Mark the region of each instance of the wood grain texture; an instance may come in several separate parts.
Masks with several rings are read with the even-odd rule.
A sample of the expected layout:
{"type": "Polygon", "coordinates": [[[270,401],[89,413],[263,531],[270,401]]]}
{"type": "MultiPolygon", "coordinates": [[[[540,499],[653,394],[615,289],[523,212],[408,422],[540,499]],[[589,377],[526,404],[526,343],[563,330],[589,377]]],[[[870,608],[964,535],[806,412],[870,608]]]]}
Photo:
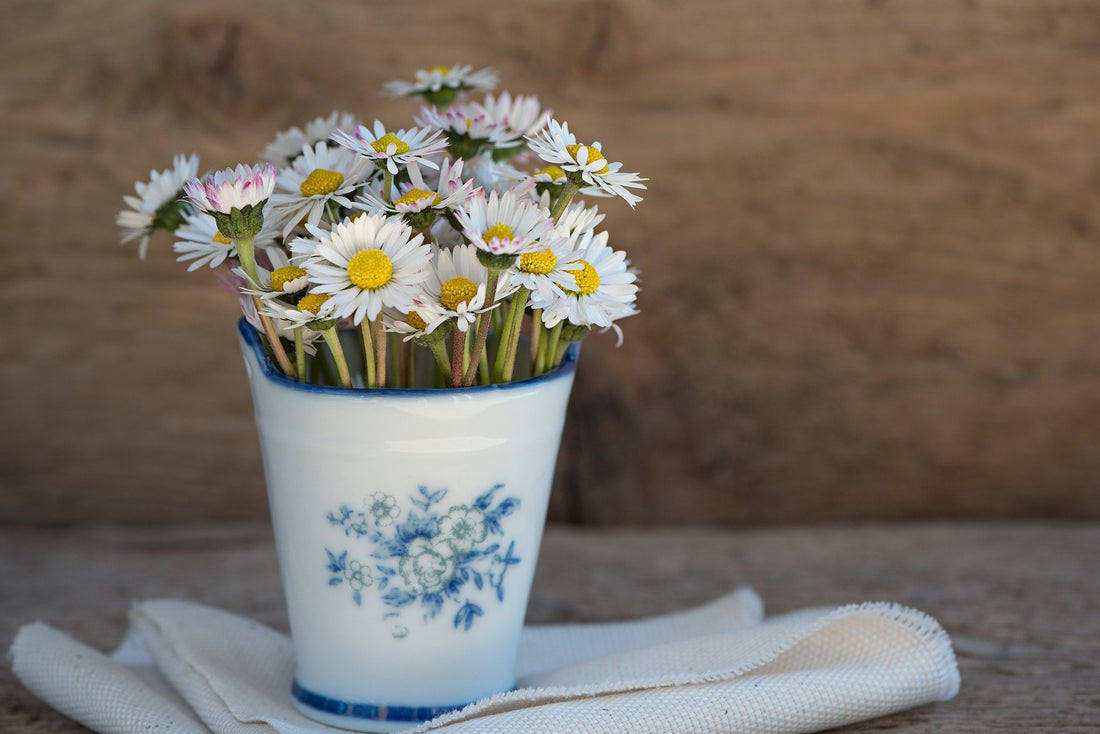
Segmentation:
{"type": "Polygon", "coordinates": [[[412,105],[377,97],[382,81],[437,62],[496,66],[510,90],[537,94],[584,137],[600,138],[610,156],[651,178],[649,194],[634,214],[618,201],[604,203],[613,245],[627,249],[643,274],[642,315],[624,323],[627,343],[617,351],[610,336],[590,338],[582,360],[551,510],[553,518],[596,523],[737,523],[919,517],[1100,517],[1100,297],[1100,145],[1100,13],[1092,2],[1041,0],[893,2],[572,0],[417,4],[416,17],[436,17],[444,27],[428,48],[407,42],[415,21],[408,8],[343,1],[252,3],[16,0],[6,3],[0,37],[0,221],[5,280],[0,296],[0,394],[6,421],[0,449],[0,520],[26,523],[258,519],[266,514],[257,444],[232,324],[237,306],[207,275],[184,273],[162,237],[145,264],[117,243],[113,217],[133,182],[180,151],[200,153],[204,167],[221,167],[258,153],[275,131],[339,108],[397,123],[410,119],[412,105]]]}
{"type": "MultiPolygon", "coordinates": [[[[1100,729],[1100,588],[1093,577],[1100,552],[1100,525],[1095,523],[957,524],[940,523],[747,530],[636,530],[548,528],[527,616],[531,623],[598,621],[634,618],[677,610],[710,600],[743,583],[755,587],[771,614],[813,606],[887,600],[917,608],[935,617],[952,637],[962,677],[961,693],[954,700],[839,729],[843,732],[1055,732],[1082,734],[1100,729]]],[[[285,631],[287,626],[273,548],[267,528],[259,525],[205,526],[159,529],[92,527],[70,531],[0,530],[0,644],[8,644],[19,626],[39,618],[94,646],[108,650],[120,640],[131,600],[161,597],[184,598],[221,607],[285,631]]],[[[0,731],[71,734],[85,730],[52,711],[15,682],[8,666],[0,666],[0,731]]]]}

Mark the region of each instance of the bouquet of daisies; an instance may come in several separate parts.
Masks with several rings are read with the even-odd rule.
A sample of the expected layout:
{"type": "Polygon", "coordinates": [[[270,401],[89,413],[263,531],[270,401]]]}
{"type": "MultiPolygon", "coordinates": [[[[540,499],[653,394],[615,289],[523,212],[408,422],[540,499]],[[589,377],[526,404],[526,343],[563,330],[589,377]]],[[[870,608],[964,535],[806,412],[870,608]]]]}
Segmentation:
{"type": "Polygon", "coordinates": [[[198,178],[198,157],[177,156],[172,167],[138,183],[118,218],[124,242],[139,241],[142,258],[156,230],[173,232],[177,257],[192,269],[220,268],[238,292],[246,320],[261,332],[275,365],[287,376],[312,383],[356,387],[453,387],[502,383],[542,374],[558,365],[570,344],[580,342],[592,329],[620,331],[615,321],[636,312],[636,276],[623,252],[610,248],[607,231],[597,231],[604,217],[585,197],[619,197],[634,208],[644,179],[605,159],[600,142],[581,142],[532,96],[486,93],[482,102],[466,99],[471,91],[492,92],[498,79],[493,71],[457,66],[418,71],[414,80],[387,83],[389,94],[425,100],[411,128],[391,129],[338,112],[277,134],[254,165],[243,164],[198,178]]]}

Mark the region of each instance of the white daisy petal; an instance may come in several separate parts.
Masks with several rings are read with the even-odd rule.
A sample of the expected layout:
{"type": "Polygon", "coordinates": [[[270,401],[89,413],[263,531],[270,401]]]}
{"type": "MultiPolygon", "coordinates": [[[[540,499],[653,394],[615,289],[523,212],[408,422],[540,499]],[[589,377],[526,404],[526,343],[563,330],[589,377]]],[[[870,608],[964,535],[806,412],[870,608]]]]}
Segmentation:
{"type": "Polygon", "coordinates": [[[332,133],[341,129],[353,129],[358,123],[356,117],[348,112],[334,111],[326,117],[319,117],[306,124],[304,131],[295,126],[287,130],[277,133],[275,140],[271,142],[259,156],[260,161],[273,163],[278,166],[285,166],[299,156],[304,146],[314,146],[317,142],[327,141],[332,133]]]}

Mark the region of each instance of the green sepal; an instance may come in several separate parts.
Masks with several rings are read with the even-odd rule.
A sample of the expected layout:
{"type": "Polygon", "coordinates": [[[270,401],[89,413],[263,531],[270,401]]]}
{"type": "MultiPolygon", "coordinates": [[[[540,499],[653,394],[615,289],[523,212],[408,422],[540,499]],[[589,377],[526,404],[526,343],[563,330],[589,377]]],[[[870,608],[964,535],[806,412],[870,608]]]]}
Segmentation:
{"type": "Polygon", "coordinates": [[[505,163],[511,160],[523,152],[527,150],[527,146],[523,144],[507,147],[493,147],[492,157],[495,162],[501,163],[505,163]]]}
{"type": "Polygon", "coordinates": [[[446,134],[448,141],[449,154],[453,157],[465,160],[469,160],[477,156],[490,142],[486,139],[477,139],[465,134],[448,131],[446,134]]]}
{"type": "Polygon", "coordinates": [[[495,254],[479,249],[476,252],[478,261],[490,271],[500,271],[505,270],[511,267],[516,263],[518,256],[513,254],[495,254]]]}
{"type": "Polygon", "coordinates": [[[424,333],[416,337],[414,341],[418,344],[426,346],[441,342],[446,339],[449,334],[453,329],[452,321],[445,322],[429,333],[424,333]]]}
{"type": "Polygon", "coordinates": [[[167,202],[156,210],[150,228],[150,232],[161,229],[173,232],[184,222],[184,214],[190,209],[187,203],[182,197],[183,193],[181,189],[176,198],[167,202]]]}
{"type": "Polygon", "coordinates": [[[425,91],[421,93],[424,99],[430,103],[439,107],[447,106],[458,98],[461,90],[457,87],[453,87],[445,86],[436,91],[425,91]]]}
{"type": "Polygon", "coordinates": [[[591,331],[591,327],[586,325],[577,325],[565,322],[561,330],[560,339],[567,342],[578,342],[584,339],[591,331]]]}
{"type": "Polygon", "coordinates": [[[430,208],[417,212],[407,212],[403,214],[404,219],[407,224],[414,229],[421,230],[426,228],[432,225],[436,219],[437,213],[435,209],[430,208]]]}
{"type": "Polygon", "coordinates": [[[266,200],[255,205],[245,206],[242,210],[234,206],[228,214],[222,212],[212,211],[206,212],[214,217],[220,233],[224,236],[236,242],[241,240],[252,239],[263,229],[264,217],[263,209],[266,200]]]}

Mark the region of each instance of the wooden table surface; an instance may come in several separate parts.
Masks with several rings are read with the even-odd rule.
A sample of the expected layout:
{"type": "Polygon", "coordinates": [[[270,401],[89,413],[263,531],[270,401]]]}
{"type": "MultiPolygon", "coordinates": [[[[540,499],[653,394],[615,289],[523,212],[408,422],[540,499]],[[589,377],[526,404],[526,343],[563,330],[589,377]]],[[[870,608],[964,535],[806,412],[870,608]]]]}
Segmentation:
{"type": "MultiPolygon", "coordinates": [[[[871,600],[890,600],[921,609],[938,619],[952,636],[962,676],[961,693],[953,700],[846,727],[837,731],[964,732],[1100,732],[1100,523],[1033,523],[818,526],[757,529],[589,529],[550,527],[544,543],[528,615],[530,622],[597,621],[645,616],[701,603],[744,583],[759,591],[769,612],[871,600]]],[[[270,531],[262,525],[206,525],[162,528],[92,527],[66,530],[0,529],[0,637],[6,646],[20,625],[39,618],[94,646],[107,650],[120,639],[131,600],[159,597],[183,598],[220,606],[283,630],[287,628],[270,531]]],[[[84,732],[32,696],[0,665],[0,732],[84,732]]]]}

